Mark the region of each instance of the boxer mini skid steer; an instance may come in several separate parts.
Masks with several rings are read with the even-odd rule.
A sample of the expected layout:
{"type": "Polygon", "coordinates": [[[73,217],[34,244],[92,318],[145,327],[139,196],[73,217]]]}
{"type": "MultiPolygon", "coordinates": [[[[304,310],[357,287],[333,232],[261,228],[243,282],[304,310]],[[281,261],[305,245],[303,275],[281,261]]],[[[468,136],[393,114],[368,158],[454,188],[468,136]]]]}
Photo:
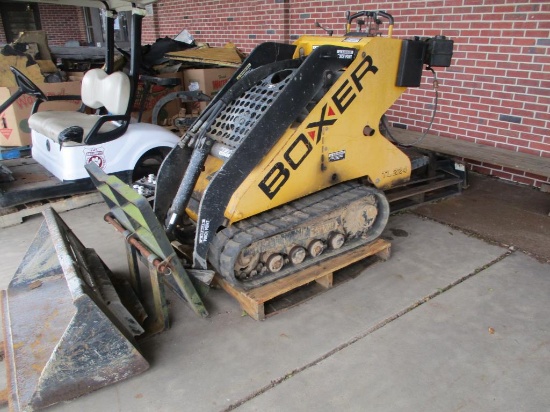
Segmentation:
{"type": "Polygon", "coordinates": [[[255,49],[182,140],[167,157],[160,169],[154,211],[168,237],[193,247],[192,265],[193,269],[206,269],[210,266],[230,283],[246,289],[262,285],[372,241],[380,235],[386,224],[390,210],[384,191],[408,182],[414,170],[426,166],[426,156],[409,156],[380,132],[381,117],[407,88],[420,86],[423,67],[448,67],[451,61],[453,41],[441,36],[403,40],[392,38],[393,16],[381,11],[362,11],[347,17],[346,34],[342,36],[302,36],[293,44],[263,43],[255,49]],[[388,24],[386,36],[382,36],[380,28],[383,18],[388,24]],[[354,23],[359,27],[359,31],[350,31],[354,23]]]}
{"type": "MultiPolygon", "coordinates": [[[[195,273],[212,268],[230,284],[245,289],[261,286],[370,242],[382,234],[391,210],[384,191],[405,187],[417,170],[428,170],[429,156],[410,152],[386,138],[380,130],[382,116],[407,88],[420,86],[423,67],[449,67],[454,43],[443,36],[405,40],[392,38],[394,17],[383,11],[363,11],[347,15],[346,32],[343,36],[302,36],[294,44],[264,43],[256,47],[163,162],[159,171],[153,218],[149,208],[125,207],[134,200],[125,199],[118,183],[114,187],[102,172],[92,165],[86,167],[112,210],[112,215],[131,234],[148,233],[142,239],[161,260],[174,262],[172,247],[159,248],[157,244],[176,241],[190,249],[186,264],[195,273]],[[386,36],[382,36],[383,19],[388,23],[386,36]],[[350,31],[355,23],[359,31],[350,31]]],[[[459,183],[456,171],[450,170],[452,178],[435,185],[439,188],[459,183]]],[[[419,178],[423,183],[431,178],[419,178]]]]}
{"type": "MultiPolygon", "coordinates": [[[[126,237],[130,273],[129,290],[139,296],[141,287],[137,259],[141,258],[150,269],[155,308],[144,325],[142,317],[123,311],[115,293],[126,286],[119,281],[112,288],[106,280],[113,276],[93,252],[83,247],[58,216],[49,213],[33,247],[43,255],[27,256],[4,297],[4,321],[8,334],[7,351],[10,358],[34,356],[32,350],[16,347],[28,329],[19,336],[9,328],[14,325],[11,302],[25,305],[25,298],[38,291],[46,303],[48,288],[58,288],[49,279],[53,243],[77,312],[57,346],[51,338],[53,354],[42,356],[47,362],[41,376],[16,381],[25,374],[17,372],[11,377],[22,409],[46,406],[59,400],[63,384],[73,389],[71,397],[113,382],[110,372],[109,346],[100,344],[102,337],[126,357],[117,363],[120,379],[148,367],[131,345],[142,324],[148,334],[168,326],[162,278],[201,316],[208,315],[199,294],[201,283],[214,270],[228,282],[242,289],[251,289],[336,257],[374,240],[382,233],[389,216],[388,192],[407,186],[411,180],[422,183],[446,174],[429,168],[428,155],[410,153],[384,136],[380,129],[382,116],[408,87],[419,87],[424,67],[448,67],[451,61],[453,42],[442,36],[404,40],[392,38],[393,16],[383,11],[363,11],[348,15],[344,36],[302,36],[294,44],[264,43],[255,48],[232,77],[166,157],[158,173],[156,196],[152,210],[147,201],[114,176],[108,176],[93,162],[85,167],[112,211],[105,218],[126,237]],[[72,368],[79,371],[81,384],[71,387],[72,368]],[[177,257],[173,245],[189,251],[185,260],[177,257]],[[106,348],[98,358],[90,357],[93,347],[106,348]],[[415,176],[424,169],[433,172],[428,178],[415,176]],[[27,274],[39,265],[43,275],[27,274]],[[87,375],[89,365],[98,366],[87,375]],[[90,334],[96,341],[84,342],[90,334]],[[92,276],[97,269],[102,276],[92,276]]],[[[48,322],[57,324],[53,314],[68,309],[50,307],[48,322]]],[[[449,183],[439,179],[436,188],[458,184],[455,176],[449,183]]],[[[42,367],[22,367],[29,375],[42,367]]]]}

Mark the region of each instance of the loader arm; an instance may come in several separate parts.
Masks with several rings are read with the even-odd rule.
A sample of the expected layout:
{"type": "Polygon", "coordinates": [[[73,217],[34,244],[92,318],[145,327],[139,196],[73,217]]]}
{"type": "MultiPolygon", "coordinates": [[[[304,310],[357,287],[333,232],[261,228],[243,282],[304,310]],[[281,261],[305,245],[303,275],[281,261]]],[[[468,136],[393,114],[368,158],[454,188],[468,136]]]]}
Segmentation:
{"type": "MultiPolygon", "coordinates": [[[[189,147],[182,142],[176,145],[164,160],[158,173],[157,188],[154,205],[154,211],[159,221],[164,222],[168,211],[176,195],[179,186],[174,184],[174,182],[181,182],[186,171],[191,157],[191,151],[189,147]]],[[[244,77],[248,72],[264,65],[278,61],[291,59],[296,47],[292,45],[269,42],[260,45],[246,58],[241,66],[224,86],[211,101],[209,105],[214,105],[219,99],[226,95],[227,91],[232,88],[234,84],[244,77]]],[[[203,112],[196,121],[203,121],[208,112],[203,112]]]]}

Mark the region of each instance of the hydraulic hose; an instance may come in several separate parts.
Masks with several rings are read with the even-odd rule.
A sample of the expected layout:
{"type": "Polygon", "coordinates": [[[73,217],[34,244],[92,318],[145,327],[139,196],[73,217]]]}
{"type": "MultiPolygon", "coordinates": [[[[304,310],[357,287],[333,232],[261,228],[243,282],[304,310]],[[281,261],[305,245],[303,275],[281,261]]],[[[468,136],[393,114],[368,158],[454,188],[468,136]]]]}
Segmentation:
{"type": "Polygon", "coordinates": [[[171,207],[167,215],[167,219],[165,223],[165,232],[170,236],[174,229],[178,219],[183,213],[191,197],[194,187],[203,167],[214,141],[214,140],[205,134],[211,125],[225,106],[224,102],[218,101],[209,112],[206,120],[200,125],[197,135],[191,137],[187,144],[191,147],[195,146],[188,166],[183,179],[181,182],[171,207]]]}
{"type": "Polygon", "coordinates": [[[401,142],[392,135],[388,124],[386,116],[382,116],[382,122],[390,139],[400,146],[405,147],[413,147],[420,143],[424,139],[431,129],[437,112],[438,102],[438,86],[439,88],[436,72],[429,65],[426,69],[431,71],[433,75],[433,87],[435,92],[434,101],[434,106],[431,118],[427,128],[423,134],[413,142],[408,144],[401,142]]]}

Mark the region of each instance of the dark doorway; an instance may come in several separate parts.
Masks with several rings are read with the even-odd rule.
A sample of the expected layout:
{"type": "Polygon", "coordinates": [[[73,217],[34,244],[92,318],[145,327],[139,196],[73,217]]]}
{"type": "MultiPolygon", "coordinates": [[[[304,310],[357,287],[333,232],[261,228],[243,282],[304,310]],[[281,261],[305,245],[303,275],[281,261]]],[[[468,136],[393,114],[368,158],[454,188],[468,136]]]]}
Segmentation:
{"type": "Polygon", "coordinates": [[[20,32],[29,31],[40,30],[41,26],[38,8],[38,4],[28,3],[0,3],[0,12],[7,42],[10,43],[14,41],[18,37],[20,32]]]}

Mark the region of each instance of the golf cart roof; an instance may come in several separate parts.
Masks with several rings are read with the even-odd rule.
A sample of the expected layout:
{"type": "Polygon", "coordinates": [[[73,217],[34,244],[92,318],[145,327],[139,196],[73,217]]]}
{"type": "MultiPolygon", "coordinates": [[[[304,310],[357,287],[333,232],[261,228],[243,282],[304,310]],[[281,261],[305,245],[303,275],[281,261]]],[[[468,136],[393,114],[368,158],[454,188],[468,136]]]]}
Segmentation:
{"type": "Polygon", "coordinates": [[[158,0],[135,0],[131,1],[119,0],[11,0],[11,1],[28,3],[33,2],[75,6],[84,7],[100,8],[121,11],[132,10],[132,2],[138,7],[142,8],[157,1],[158,0]]]}

